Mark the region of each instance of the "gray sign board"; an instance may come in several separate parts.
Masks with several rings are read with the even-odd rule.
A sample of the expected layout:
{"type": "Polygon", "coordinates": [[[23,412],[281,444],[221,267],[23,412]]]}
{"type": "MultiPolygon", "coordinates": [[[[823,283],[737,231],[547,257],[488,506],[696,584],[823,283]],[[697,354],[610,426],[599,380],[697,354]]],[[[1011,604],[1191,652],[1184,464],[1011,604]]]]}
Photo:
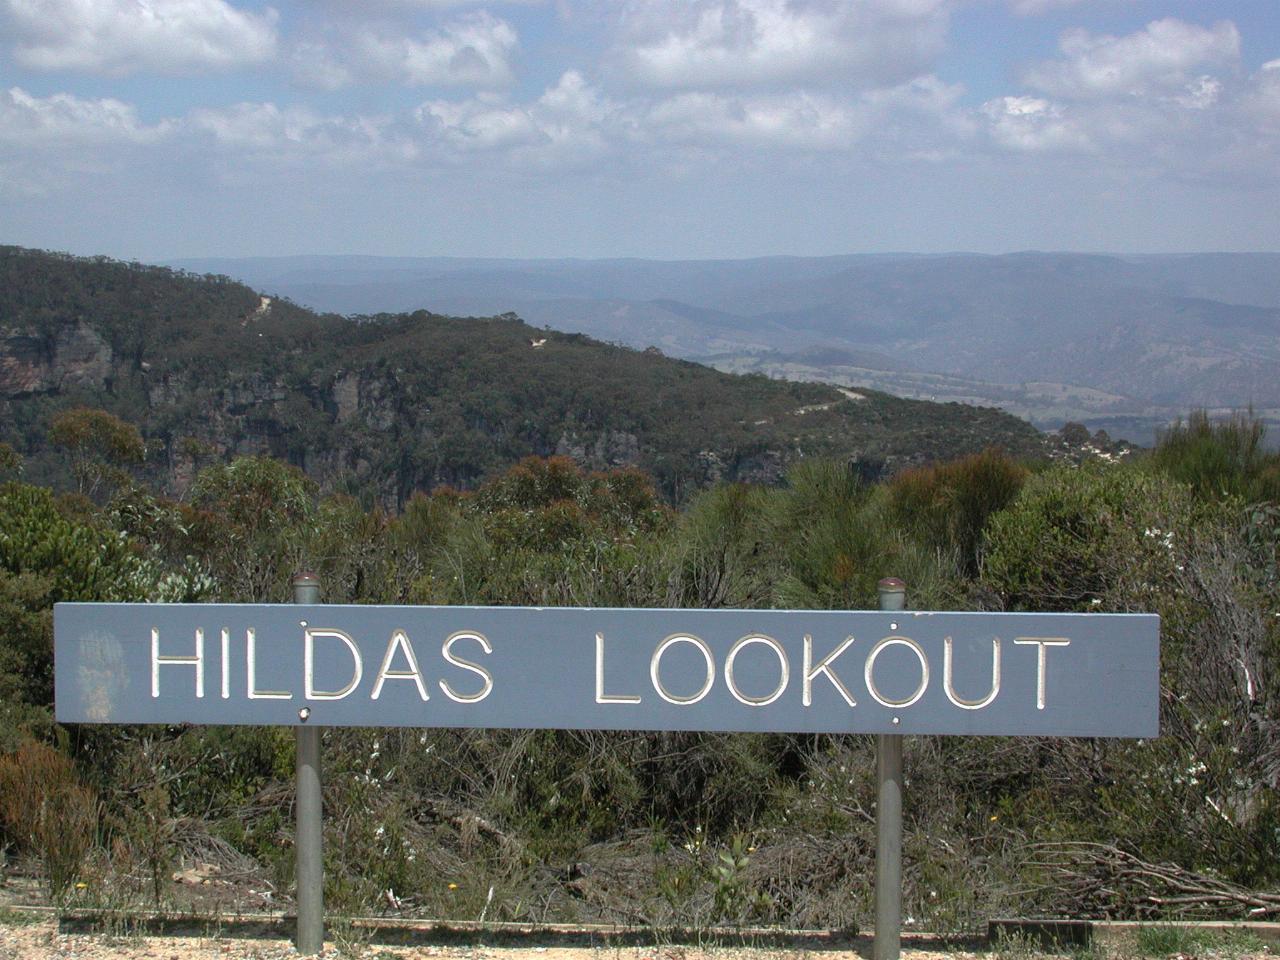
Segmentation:
{"type": "Polygon", "coordinates": [[[1159,618],[1149,615],[914,612],[188,604],[58,604],[55,609],[56,715],[63,722],[314,725],[1092,736],[1150,737],[1158,733],[1159,618]]]}

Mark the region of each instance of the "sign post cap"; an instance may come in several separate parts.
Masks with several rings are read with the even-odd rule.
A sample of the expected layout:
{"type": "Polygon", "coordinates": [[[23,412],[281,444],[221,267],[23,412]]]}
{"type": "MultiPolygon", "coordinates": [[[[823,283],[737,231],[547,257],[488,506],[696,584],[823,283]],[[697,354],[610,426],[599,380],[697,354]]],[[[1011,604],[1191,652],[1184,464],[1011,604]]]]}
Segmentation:
{"type": "Polygon", "coordinates": [[[309,571],[300,571],[295,574],[292,582],[294,603],[312,604],[320,602],[321,586],[320,576],[309,571]]]}

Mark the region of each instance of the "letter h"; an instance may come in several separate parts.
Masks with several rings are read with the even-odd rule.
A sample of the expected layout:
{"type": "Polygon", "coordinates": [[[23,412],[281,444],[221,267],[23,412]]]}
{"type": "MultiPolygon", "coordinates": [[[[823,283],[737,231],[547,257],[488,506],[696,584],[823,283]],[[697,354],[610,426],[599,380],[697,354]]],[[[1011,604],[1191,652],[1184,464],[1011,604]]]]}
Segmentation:
{"type": "Polygon", "coordinates": [[[159,675],[161,665],[194,665],[196,673],[196,698],[204,698],[204,631],[200,628],[195,629],[195,654],[191,656],[161,656],[159,650],[159,632],[157,628],[151,628],[151,697],[159,698],[159,675]]]}

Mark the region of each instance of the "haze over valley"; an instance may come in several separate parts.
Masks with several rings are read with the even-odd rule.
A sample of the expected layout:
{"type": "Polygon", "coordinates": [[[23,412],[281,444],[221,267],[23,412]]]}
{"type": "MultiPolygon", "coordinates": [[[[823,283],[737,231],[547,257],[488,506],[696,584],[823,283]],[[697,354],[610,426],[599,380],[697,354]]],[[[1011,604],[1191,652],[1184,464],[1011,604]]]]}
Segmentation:
{"type": "Polygon", "coordinates": [[[195,272],[224,274],[317,310],[353,315],[426,309],[445,314],[487,316],[513,311],[532,326],[567,331],[702,362],[723,370],[878,389],[905,397],[997,406],[1051,430],[1073,420],[1142,443],[1151,443],[1158,429],[1196,407],[1220,411],[1250,407],[1274,425],[1280,417],[1280,383],[1273,375],[1280,357],[1280,254],[1223,253],[1139,256],[1028,252],[1003,255],[927,255],[893,254],[696,261],[542,259],[536,260],[338,256],[184,260],[172,264],[195,272]]]}

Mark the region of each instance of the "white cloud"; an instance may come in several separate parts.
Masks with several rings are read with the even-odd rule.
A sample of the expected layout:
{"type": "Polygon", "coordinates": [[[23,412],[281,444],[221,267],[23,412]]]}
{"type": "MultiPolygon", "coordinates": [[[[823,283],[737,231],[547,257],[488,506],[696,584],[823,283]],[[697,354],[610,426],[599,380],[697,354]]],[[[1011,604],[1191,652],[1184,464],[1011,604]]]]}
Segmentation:
{"type": "Polygon", "coordinates": [[[245,102],[226,107],[195,109],[187,119],[191,129],[210,134],[217,142],[238,148],[251,150],[273,148],[282,143],[304,144],[325,121],[319,114],[304,108],[283,109],[270,102],[254,103],[245,102]]]}
{"type": "MultiPolygon", "coordinates": [[[[358,3],[354,3],[350,0],[311,0],[311,2],[319,4],[326,8],[332,13],[349,16],[364,16],[370,13],[392,15],[439,11],[468,7],[492,5],[492,0],[362,0],[358,3]]],[[[501,6],[519,6],[544,4],[547,0],[497,0],[501,6]]]]}
{"type": "Polygon", "coordinates": [[[518,34],[508,22],[480,10],[434,29],[413,35],[381,25],[359,25],[329,42],[303,41],[296,46],[293,55],[295,72],[302,81],[333,90],[360,80],[388,81],[410,86],[471,86],[485,89],[504,86],[512,81],[511,57],[518,44],[518,34]]]}
{"type": "Polygon", "coordinates": [[[37,97],[18,87],[0,91],[0,197],[50,197],[79,189],[86,183],[98,183],[113,171],[134,169],[153,151],[172,142],[177,125],[170,120],[149,124],[141,120],[134,106],[113,98],[82,98],[65,92],[37,97]]]}
{"type": "Polygon", "coordinates": [[[863,133],[865,112],[828,97],[801,92],[753,97],[727,96],[703,92],[691,92],[678,95],[655,105],[645,117],[645,127],[661,138],[669,140],[817,149],[837,149],[850,146],[863,133]]]}
{"type": "Polygon", "coordinates": [[[1006,96],[987,101],[980,110],[990,122],[990,133],[997,143],[1012,150],[1024,152],[1036,152],[1065,149],[1072,150],[1089,149],[1091,145],[1089,138],[1072,120],[1065,116],[1062,108],[1044,99],[1024,96],[1006,96]]]}
{"type": "Polygon", "coordinates": [[[296,79],[307,86],[328,90],[336,90],[350,85],[357,81],[356,74],[351,67],[337,58],[329,44],[316,41],[300,41],[294,45],[291,55],[293,73],[296,79]]]}
{"type": "Polygon", "coordinates": [[[578,70],[569,70],[562,75],[555,86],[547,89],[539,98],[538,105],[546,115],[564,118],[573,118],[593,122],[600,122],[614,115],[617,109],[601,92],[587,81],[578,70]]]}
{"type": "Polygon", "coordinates": [[[1174,96],[1174,101],[1185,108],[1201,110],[1210,108],[1220,100],[1223,90],[1223,82],[1209,75],[1202,75],[1186,84],[1184,90],[1174,96]]]}
{"type": "Polygon", "coordinates": [[[857,3],[826,0],[638,0],[626,6],[622,20],[622,37],[613,55],[630,78],[646,85],[669,88],[708,88],[728,86],[757,86],[799,81],[827,82],[852,80],[864,86],[881,86],[901,82],[923,72],[944,47],[948,18],[947,0],[863,0],[857,3]]]}
{"type": "MultiPolygon", "coordinates": [[[[1090,0],[1010,0],[1010,7],[1014,13],[1023,16],[1033,16],[1045,14],[1055,10],[1071,8],[1090,2],[1090,0]]],[[[1133,2],[1133,0],[1119,0],[1119,2],[1133,2]]]]}
{"type": "Polygon", "coordinates": [[[464,150],[488,150],[526,145],[545,141],[545,137],[530,109],[494,98],[480,97],[462,101],[435,100],[424,103],[416,111],[416,119],[452,145],[464,150]]]}
{"type": "Polygon", "coordinates": [[[1036,65],[1025,71],[1023,79],[1029,86],[1054,96],[1076,99],[1122,95],[1149,95],[1165,91],[1184,91],[1199,69],[1207,65],[1232,66],[1239,60],[1240,36],[1234,23],[1221,21],[1208,28],[1171,18],[1152,22],[1143,29],[1127,36],[1092,35],[1080,28],[1066,32],[1060,40],[1060,49],[1066,58],[1036,65]]]}
{"type": "Polygon", "coordinates": [[[1208,27],[1166,18],[1126,36],[1092,35],[1076,29],[1061,37],[1062,59],[1033,67],[1022,75],[1032,94],[998,97],[985,103],[977,114],[993,144],[1008,151],[1073,154],[1088,153],[1091,163],[1122,173],[1144,171],[1146,176],[1172,176],[1191,181],[1240,178],[1262,182],[1276,179],[1275,157],[1280,147],[1280,65],[1265,65],[1251,77],[1240,76],[1240,36],[1233,23],[1223,21],[1208,27]]]}
{"type": "Polygon", "coordinates": [[[63,92],[44,97],[33,96],[20,88],[14,87],[0,93],[0,140],[24,147],[123,144],[143,144],[156,141],[170,132],[173,124],[166,122],[149,126],[140,121],[134,106],[115,99],[83,99],[63,92]]]}
{"type": "Polygon", "coordinates": [[[14,41],[14,57],[26,67],[43,70],[74,70],[118,76],[145,70],[176,74],[214,69],[228,69],[261,62],[275,55],[277,14],[270,7],[261,15],[243,11],[221,0],[0,0],[0,9],[14,41]]]}
{"type": "Polygon", "coordinates": [[[1250,78],[1239,103],[1239,112],[1244,126],[1256,135],[1269,136],[1275,141],[1275,146],[1280,149],[1280,58],[1266,63],[1250,78]]]}
{"type": "Polygon", "coordinates": [[[1173,21],[1159,21],[1127,37],[1090,37],[1076,32],[1064,39],[1063,48],[1070,58],[1027,76],[1037,87],[1032,95],[1012,95],[989,100],[977,113],[992,145],[1009,152],[1088,156],[1088,163],[1121,178],[1165,178],[1191,184],[1280,184],[1280,61],[1268,62],[1251,75],[1240,74],[1238,32],[1227,22],[1206,28],[1173,21]]]}
{"type": "Polygon", "coordinates": [[[899,86],[846,96],[800,90],[781,93],[731,94],[714,91],[687,91],[660,98],[638,97],[620,101],[606,97],[577,71],[568,71],[535,101],[518,104],[499,94],[483,94],[460,100],[431,100],[420,105],[415,115],[427,139],[464,154],[505,152],[522,162],[533,161],[549,165],[578,163],[613,152],[640,160],[666,157],[667,148],[702,150],[704,157],[742,148],[789,152],[834,152],[851,150],[864,139],[894,140],[921,155],[938,153],[936,141],[971,134],[973,126],[956,104],[963,91],[928,75],[899,86]]]}
{"type": "Polygon", "coordinates": [[[360,115],[347,116],[323,114],[306,107],[280,106],[270,102],[237,104],[222,108],[193,110],[182,123],[187,130],[210,137],[215,145],[240,159],[246,157],[274,162],[304,161],[309,163],[318,161],[333,165],[397,164],[414,160],[418,154],[417,146],[388,117],[360,115]]]}
{"type": "Polygon", "coordinates": [[[483,94],[461,101],[433,100],[419,105],[414,116],[427,138],[447,149],[467,154],[479,152],[504,152],[519,163],[543,166],[577,166],[598,158],[615,142],[627,139],[635,120],[586,81],[578,71],[569,70],[534,102],[519,105],[493,94],[483,94]]]}
{"type": "Polygon", "coordinates": [[[654,104],[643,113],[640,124],[651,140],[694,144],[708,148],[745,146],[791,151],[849,152],[859,150],[880,155],[886,150],[906,159],[938,159],[953,152],[953,140],[967,136],[973,128],[957,105],[963,88],[946,84],[930,74],[902,84],[851,95],[796,90],[783,93],[734,95],[699,91],[681,93],[654,104]]]}

